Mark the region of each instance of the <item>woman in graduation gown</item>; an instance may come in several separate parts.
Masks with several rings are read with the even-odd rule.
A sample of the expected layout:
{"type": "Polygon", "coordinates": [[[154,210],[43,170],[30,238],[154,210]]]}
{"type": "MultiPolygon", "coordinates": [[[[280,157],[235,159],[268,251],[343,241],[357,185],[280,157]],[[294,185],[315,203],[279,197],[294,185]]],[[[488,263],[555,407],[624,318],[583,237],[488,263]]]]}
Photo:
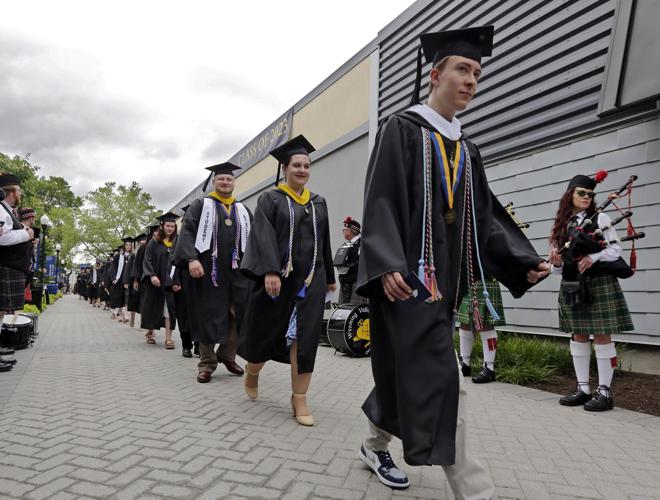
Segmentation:
{"type": "Polygon", "coordinates": [[[311,380],[321,329],[326,292],[336,289],[329,234],[328,210],[325,199],[305,188],[310,172],[309,154],[315,150],[303,136],[298,136],[271,153],[278,161],[278,179],[280,164],[286,181],[261,195],[258,201],[252,230],[241,266],[242,271],[255,280],[244,322],[239,353],[247,362],[245,384],[246,393],[252,400],[257,398],[259,373],[268,359],[291,364],[292,395],[291,400],[293,414],[300,425],[313,425],[313,418],[306,404],[306,394],[311,380]]]}
{"type": "Polygon", "coordinates": [[[124,285],[125,273],[127,269],[127,263],[129,256],[132,252],[132,238],[128,237],[122,238],[123,244],[121,249],[118,254],[114,257],[111,274],[110,302],[110,306],[115,313],[119,322],[126,322],[124,307],[126,303],[125,289],[124,285]]]}
{"type": "Polygon", "coordinates": [[[141,328],[148,330],[145,335],[147,343],[155,345],[154,330],[165,327],[165,348],[174,350],[175,344],[172,338],[172,331],[175,327],[176,320],[174,299],[171,291],[165,289],[171,268],[170,263],[170,254],[173,250],[177,231],[176,221],[177,215],[169,212],[157,218],[161,221],[159,228],[154,237],[147,245],[144,255],[142,280],[144,296],[142,299],[141,328]]]}
{"type": "Polygon", "coordinates": [[[142,268],[143,258],[147,235],[143,233],[134,238],[134,243],[135,247],[133,252],[131,253],[127,262],[125,270],[124,285],[127,291],[127,297],[126,308],[130,315],[129,326],[134,328],[135,320],[135,316],[140,310],[140,299],[139,288],[135,283],[140,280],[135,277],[137,256],[141,253],[140,264],[140,269],[142,268]]]}

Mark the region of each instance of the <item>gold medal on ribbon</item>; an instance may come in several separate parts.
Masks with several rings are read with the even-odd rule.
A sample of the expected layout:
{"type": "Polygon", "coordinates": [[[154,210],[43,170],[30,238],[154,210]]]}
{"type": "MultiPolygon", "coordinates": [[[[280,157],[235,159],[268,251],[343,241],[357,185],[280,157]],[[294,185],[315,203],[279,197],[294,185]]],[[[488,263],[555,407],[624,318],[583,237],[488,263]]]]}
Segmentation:
{"type": "Polygon", "coordinates": [[[456,214],[454,208],[454,195],[457,189],[462,173],[464,162],[464,154],[462,150],[460,142],[456,140],[456,150],[454,155],[453,162],[448,161],[442,136],[435,131],[432,137],[435,148],[440,160],[441,166],[440,170],[441,176],[441,186],[447,207],[444,214],[444,219],[447,224],[454,224],[456,220],[456,214]]]}

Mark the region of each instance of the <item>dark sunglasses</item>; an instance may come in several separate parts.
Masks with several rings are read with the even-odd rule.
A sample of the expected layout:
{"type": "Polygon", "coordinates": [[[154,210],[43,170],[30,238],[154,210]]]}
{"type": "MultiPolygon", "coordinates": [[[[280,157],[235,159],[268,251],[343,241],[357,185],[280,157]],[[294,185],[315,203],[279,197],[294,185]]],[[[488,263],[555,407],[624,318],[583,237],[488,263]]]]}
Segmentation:
{"type": "Polygon", "coordinates": [[[587,197],[592,199],[596,196],[594,191],[588,191],[581,189],[576,189],[575,192],[579,197],[587,197]]]}

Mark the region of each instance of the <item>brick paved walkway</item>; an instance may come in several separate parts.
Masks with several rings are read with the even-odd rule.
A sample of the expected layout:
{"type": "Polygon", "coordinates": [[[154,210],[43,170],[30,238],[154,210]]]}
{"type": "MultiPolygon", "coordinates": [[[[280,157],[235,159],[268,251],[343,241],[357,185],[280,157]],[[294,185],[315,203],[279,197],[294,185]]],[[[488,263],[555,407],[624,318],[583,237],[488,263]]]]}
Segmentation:
{"type": "MultiPolygon", "coordinates": [[[[320,348],[309,401],[318,425],[312,428],[299,427],[291,417],[288,405],[288,367],[271,362],[261,377],[259,402],[248,401],[242,390],[242,380],[219,370],[210,384],[195,383],[195,360],[181,358],[180,349],[165,351],[161,334],[157,346],[146,345],[141,331],[110,321],[108,313],[92,308],[72,296],[66,296],[41,316],[41,334],[34,348],[17,352],[18,366],[11,373],[0,373],[0,498],[291,498],[385,499],[390,498],[452,498],[441,468],[405,467],[398,442],[392,454],[410,475],[412,486],[404,492],[394,492],[378,483],[355,456],[365,425],[359,407],[371,386],[369,361],[333,356],[329,348],[320,348]]],[[[660,498],[660,418],[622,410],[597,415],[558,406],[555,395],[500,383],[478,386],[469,384],[469,413],[473,432],[470,448],[489,465],[501,498],[660,498]]]]}

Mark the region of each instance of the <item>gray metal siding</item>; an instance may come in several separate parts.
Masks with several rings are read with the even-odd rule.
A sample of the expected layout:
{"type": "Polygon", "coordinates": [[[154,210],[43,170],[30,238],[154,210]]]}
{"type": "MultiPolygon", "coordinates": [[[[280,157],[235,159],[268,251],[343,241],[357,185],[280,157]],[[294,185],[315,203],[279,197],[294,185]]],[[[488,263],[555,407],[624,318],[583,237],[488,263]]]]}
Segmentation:
{"type": "MultiPolygon", "coordinates": [[[[602,168],[609,171],[609,176],[599,188],[598,204],[603,201],[605,193],[618,189],[632,174],[639,175],[632,201],[633,219],[636,229],[646,233],[647,237],[637,242],[638,271],[632,278],[620,281],[635,325],[634,340],[649,343],[660,343],[660,119],[656,117],[595,135],[581,136],[543,151],[538,151],[510,160],[492,164],[487,172],[491,189],[503,203],[513,202],[517,217],[531,224],[527,234],[539,254],[547,255],[548,239],[558,202],[570,178],[577,173],[590,173],[602,168]]],[[[507,324],[521,331],[554,330],[558,328],[557,304],[558,276],[552,276],[534,288],[521,299],[516,300],[503,288],[507,324]]],[[[628,261],[631,243],[623,243],[624,257],[628,261]]],[[[625,225],[618,225],[619,236],[624,235],[625,225]]],[[[627,202],[621,199],[619,205],[625,209],[627,202]]],[[[615,213],[614,208],[608,212],[612,217],[615,213]]]]}
{"type": "MultiPolygon", "coordinates": [[[[485,159],[504,154],[600,122],[596,114],[602,85],[615,4],[614,0],[538,0],[512,1],[490,0],[451,1],[420,3],[420,11],[410,22],[380,41],[379,119],[406,108],[413,86],[418,35],[424,32],[474,25],[495,24],[495,43],[492,57],[484,59],[482,77],[477,95],[468,110],[459,115],[465,129],[479,146],[485,159]]],[[[422,82],[423,98],[428,81],[426,75],[430,68],[425,65],[422,82]]]]}

